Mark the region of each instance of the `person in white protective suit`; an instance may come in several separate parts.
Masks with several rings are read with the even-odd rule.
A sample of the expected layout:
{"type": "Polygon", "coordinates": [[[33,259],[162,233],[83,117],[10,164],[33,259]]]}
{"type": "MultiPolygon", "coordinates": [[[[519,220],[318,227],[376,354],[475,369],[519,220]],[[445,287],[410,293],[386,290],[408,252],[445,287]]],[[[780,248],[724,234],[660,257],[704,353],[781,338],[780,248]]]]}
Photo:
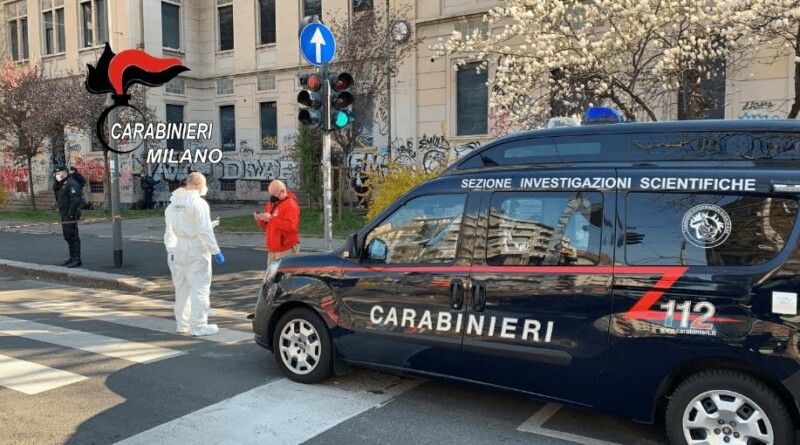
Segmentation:
{"type": "Polygon", "coordinates": [[[174,310],[178,333],[189,333],[194,336],[212,335],[219,332],[218,326],[207,322],[210,305],[209,295],[212,276],[211,257],[220,265],[225,261],[217,243],[213,229],[218,221],[211,222],[209,204],[202,198],[207,192],[206,179],[201,173],[193,172],[187,177],[185,186],[177,189],[173,192],[165,214],[166,225],[164,241],[168,256],[168,262],[175,289],[175,306],[174,310]]]}

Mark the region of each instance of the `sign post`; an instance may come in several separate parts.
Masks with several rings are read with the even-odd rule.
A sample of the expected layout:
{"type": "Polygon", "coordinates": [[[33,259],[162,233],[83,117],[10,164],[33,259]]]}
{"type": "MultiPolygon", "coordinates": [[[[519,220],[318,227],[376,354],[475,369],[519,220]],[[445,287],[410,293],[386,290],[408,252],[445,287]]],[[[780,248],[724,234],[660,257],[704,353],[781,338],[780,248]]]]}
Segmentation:
{"type": "Polygon", "coordinates": [[[315,16],[312,23],[305,25],[300,32],[299,41],[301,53],[310,64],[322,68],[323,110],[322,116],[323,122],[322,152],[323,196],[323,217],[325,246],[326,250],[332,250],[332,185],[331,162],[331,138],[330,131],[331,89],[328,63],[334,58],[336,50],[336,42],[330,30],[323,24],[318,22],[318,18],[315,16]]]}
{"type": "MultiPolygon", "coordinates": [[[[113,258],[115,267],[122,267],[123,261],[122,234],[121,226],[120,209],[119,159],[117,150],[118,148],[116,139],[112,139],[111,143],[113,150],[109,162],[110,184],[111,188],[110,192],[111,198],[112,225],[113,243],[113,258]]],[[[110,127],[113,127],[117,119],[117,110],[115,109],[110,112],[110,127]]]]}

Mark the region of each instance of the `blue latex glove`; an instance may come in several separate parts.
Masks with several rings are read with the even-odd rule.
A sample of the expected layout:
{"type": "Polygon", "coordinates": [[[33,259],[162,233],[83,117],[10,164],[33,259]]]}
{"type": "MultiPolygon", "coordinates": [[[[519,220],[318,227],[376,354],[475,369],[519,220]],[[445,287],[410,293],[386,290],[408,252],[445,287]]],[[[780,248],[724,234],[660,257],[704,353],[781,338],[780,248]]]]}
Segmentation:
{"type": "Polygon", "coordinates": [[[213,257],[218,265],[224,263],[225,259],[222,253],[220,252],[213,255],[213,257]]]}

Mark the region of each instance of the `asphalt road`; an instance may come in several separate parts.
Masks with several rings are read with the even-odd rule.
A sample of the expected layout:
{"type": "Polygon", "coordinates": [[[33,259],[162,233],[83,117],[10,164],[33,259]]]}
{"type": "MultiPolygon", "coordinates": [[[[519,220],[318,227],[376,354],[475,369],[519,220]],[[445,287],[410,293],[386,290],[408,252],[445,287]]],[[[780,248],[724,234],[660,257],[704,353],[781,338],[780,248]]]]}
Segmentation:
{"type": "Polygon", "coordinates": [[[652,445],[664,443],[663,427],[642,425],[618,418],[588,413],[494,391],[357,370],[316,385],[300,385],[282,377],[272,356],[254,344],[245,312],[221,308],[214,320],[224,331],[218,336],[196,338],[175,334],[171,303],[160,299],[0,276],[0,444],[99,444],[143,445],[185,443],[288,444],[440,444],[444,443],[475,444],[499,443],[522,444],[652,445]]]}
{"type": "MultiPolygon", "coordinates": [[[[121,268],[114,267],[113,250],[113,240],[109,237],[102,237],[94,235],[81,235],[83,268],[88,270],[133,276],[153,281],[161,285],[160,291],[149,293],[150,298],[174,299],[174,295],[165,250],[161,242],[123,240],[123,264],[121,268]]],[[[211,293],[212,306],[244,311],[251,311],[265,270],[267,253],[262,250],[239,248],[227,248],[223,250],[226,260],[222,265],[213,264],[213,279],[211,293]]],[[[60,265],[68,256],[67,245],[60,234],[31,234],[12,232],[0,232],[0,258],[39,264],[60,265]]]]}

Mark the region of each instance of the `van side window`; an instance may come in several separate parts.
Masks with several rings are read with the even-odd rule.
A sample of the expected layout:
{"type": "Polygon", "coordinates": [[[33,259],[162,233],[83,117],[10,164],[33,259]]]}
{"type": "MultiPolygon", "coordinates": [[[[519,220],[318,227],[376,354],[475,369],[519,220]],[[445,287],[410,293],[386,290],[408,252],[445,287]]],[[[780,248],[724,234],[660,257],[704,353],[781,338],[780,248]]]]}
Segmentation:
{"type": "Polygon", "coordinates": [[[746,266],[762,264],[774,258],[784,249],[797,217],[798,202],[793,199],[776,197],[731,195],[663,193],[628,193],[626,199],[625,262],[630,265],[689,265],[712,266],[746,266]]]}
{"type": "Polygon", "coordinates": [[[366,236],[366,247],[377,238],[386,245],[386,264],[401,264],[430,263],[447,264],[455,260],[466,196],[462,194],[423,195],[412,199],[396,210],[366,236]]]}
{"type": "Polygon", "coordinates": [[[489,218],[486,259],[488,265],[595,265],[599,263],[602,211],[602,194],[594,192],[499,192],[493,194],[489,218]]]}

